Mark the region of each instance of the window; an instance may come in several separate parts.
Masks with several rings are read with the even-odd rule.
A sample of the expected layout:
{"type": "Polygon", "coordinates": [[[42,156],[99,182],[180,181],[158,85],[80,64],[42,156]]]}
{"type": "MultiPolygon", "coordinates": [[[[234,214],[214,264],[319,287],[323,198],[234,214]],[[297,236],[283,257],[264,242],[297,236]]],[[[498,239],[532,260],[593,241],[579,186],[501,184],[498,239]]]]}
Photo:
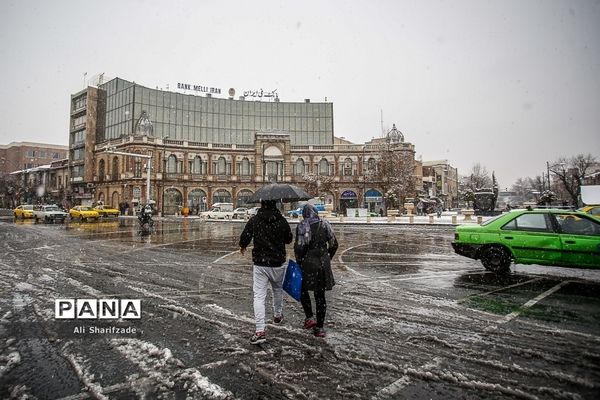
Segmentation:
{"type": "Polygon", "coordinates": [[[546,214],[537,213],[535,214],[523,214],[519,216],[503,226],[501,230],[516,230],[523,231],[546,232],[552,232],[552,229],[548,225],[546,217],[546,214]]]}
{"type": "Polygon", "coordinates": [[[600,234],[600,224],[590,220],[581,218],[571,215],[557,215],[557,220],[559,224],[561,232],[566,234],[583,235],[596,235],[600,234]]]}
{"type": "Polygon", "coordinates": [[[251,171],[250,170],[250,161],[246,157],[242,159],[240,167],[240,175],[246,176],[250,175],[251,171]]]}
{"type": "Polygon", "coordinates": [[[348,176],[352,175],[352,170],[353,164],[351,159],[350,158],[346,158],[344,161],[343,170],[343,174],[344,176],[348,176]]]}
{"type": "Polygon", "coordinates": [[[373,158],[371,156],[368,160],[367,165],[367,172],[373,173],[376,172],[376,160],[373,158]]]}
{"type": "Polygon", "coordinates": [[[141,159],[136,157],[134,161],[134,177],[137,178],[141,178],[142,176],[142,163],[141,159]]]}
{"type": "Polygon", "coordinates": [[[319,174],[320,175],[329,175],[329,162],[324,158],[322,159],[321,159],[318,166],[319,174]]]}
{"type": "Polygon", "coordinates": [[[217,163],[217,174],[220,175],[224,175],[228,172],[226,170],[227,166],[225,158],[221,156],[218,160],[217,163]]]}
{"type": "Polygon", "coordinates": [[[100,160],[99,163],[98,178],[100,182],[103,182],[105,178],[106,173],[105,170],[105,162],[104,160],[100,160]]]}
{"type": "Polygon", "coordinates": [[[118,180],[119,178],[119,161],[118,157],[114,157],[112,161],[112,166],[111,173],[112,171],[111,178],[113,180],[118,180]]]}
{"type": "Polygon", "coordinates": [[[298,158],[296,161],[295,166],[295,175],[303,175],[305,172],[305,163],[303,159],[302,158],[298,158]]]}
{"type": "Polygon", "coordinates": [[[182,161],[178,161],[176,156],[174,155],[170,155],[167,160],[167,173],[181,173],[182,165],[182,161]]]}

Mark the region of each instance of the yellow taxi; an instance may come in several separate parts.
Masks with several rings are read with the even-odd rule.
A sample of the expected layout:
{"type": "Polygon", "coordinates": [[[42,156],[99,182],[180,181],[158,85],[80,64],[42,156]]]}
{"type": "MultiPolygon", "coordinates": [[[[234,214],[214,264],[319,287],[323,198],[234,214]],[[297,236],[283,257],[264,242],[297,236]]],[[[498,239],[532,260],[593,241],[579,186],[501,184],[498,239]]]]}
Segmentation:
{"type": "Polygon", "coordinates": [[[33,218],[33,214],[34,206],[32,205],[20,205],[14,209],[14,217],[17,218],[23,218],[21,219],[28,218],[33,218]]]}
{"type": "Polygon", "coordinates": [[[98,214],[102,217],[107,217],[111,216],[118,217],[120,213],[119,210],[103,205],[99,205],[95,207],[94,206],[94,210],[98,212],[98,214]]]}
{"type": "Polygon", "coordinates": [[[68,211],[72,219],[76,219],[79,218],[80,220],[87,219],[93,219],[98,220],[100,215],[97,211],[92,208],[88,206],[75,206],[68,211]]]}
{"type": "Polygon", "coordinates": [[[600,219],[600,205],[588,205],[583,207],[578,210],[579,211],[589,214],[596,218],[600,219]]]}

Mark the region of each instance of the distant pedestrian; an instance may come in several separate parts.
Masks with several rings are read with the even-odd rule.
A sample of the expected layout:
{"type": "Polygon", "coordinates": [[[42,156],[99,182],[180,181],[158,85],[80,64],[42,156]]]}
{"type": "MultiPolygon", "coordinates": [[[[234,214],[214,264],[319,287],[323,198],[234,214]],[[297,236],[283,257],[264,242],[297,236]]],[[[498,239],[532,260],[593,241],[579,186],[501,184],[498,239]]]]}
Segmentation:
{"type": "Polygon", "coordinates": [[[384,211],[382,207],[381,209],[380,207],[379,212],[380,217],[383,217],[384,215],[384,211]]]}
{"type": "Polygon", "coordinates": [[[303,278],[301,296],[301,303],[305,314],[304,329],[313,328],[313,334],[318,337],[325,337],[324,323],[326,314],[326,302],[325,291],[332,289],[335,283],[331,267],[331,260],[337,251],[338,243],[330,224],[326,221],[319,218],[317,210],[311,204],[306,204],[303,209],[303,221],[297,226],[294,250],[296,259],[301,266],[303,273],[303,278]],[[316,305],[316,322],[314,317],[309,291],[313,291],[316,305]]]}
{"type": "Polygon", "coordinates": [[[436,215],[437,213],[437,218],[440,218],[442,214],[443,208],[441,204],[437,204],[435,207],[436,215]]]}
{"type": "Polygon", "coordinates": [[[285,245],[291,243],[293,238],[289,224],[277,208],[275,201],[261,201],[261,207],[253,217],[247,223],[239,239],[240,253],[244,255],[248,245],[253,241],[254,245],[252,252],[253,270],[253,285],[255,324],[255,333],[250,340],[252,344],[258,344],[266,341],[265,324],[265,304],[268,284],[271,284],[273,300],[273,322],[278,325],[283,319],[283,293],[282,286],[286,268],[286,252],[285,245]]]}

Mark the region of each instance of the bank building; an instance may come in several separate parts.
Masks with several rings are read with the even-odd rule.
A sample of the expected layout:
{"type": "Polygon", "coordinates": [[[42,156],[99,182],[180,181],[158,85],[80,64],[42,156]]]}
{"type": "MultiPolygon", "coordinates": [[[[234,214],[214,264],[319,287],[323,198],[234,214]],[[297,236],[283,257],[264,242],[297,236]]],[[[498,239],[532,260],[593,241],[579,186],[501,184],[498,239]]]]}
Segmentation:
{"type": "MultiPolygon", "coordinates": [[[[71,95],[69,151],[69,171],[73,203],[91,203],[100,201],[115,207],[126,201],[132,208],[151,199],[159,212],[165,215],[177,214],[186,205],[194,213],[205,210],[216,202],[231,202],[235,207],[252,206],[246,199],[267,182],[285,182],[306,188],[335,210],[365,206],[376,212],[385,205],[384,186],[378,184],[375,173],[383,146],[393,146],[394,150],[407,155],[414,164],[415,188],[421,187],[421,163],[414,159],[415,149],[395,127],[385,136],[363,144],[355,144],[334,135],[334,108],[332,102],[283,102],[275,92],[267,93],[246,92],[235,98],[235,89],[229,89],[228,96],[222,96],[219,89],[187,85],[182,87],[203,90],[189,94],[147,87],[118,77],[71,95]]],[[[405,197],[416,197],[416,193],[407,193],[405,197]]]]}

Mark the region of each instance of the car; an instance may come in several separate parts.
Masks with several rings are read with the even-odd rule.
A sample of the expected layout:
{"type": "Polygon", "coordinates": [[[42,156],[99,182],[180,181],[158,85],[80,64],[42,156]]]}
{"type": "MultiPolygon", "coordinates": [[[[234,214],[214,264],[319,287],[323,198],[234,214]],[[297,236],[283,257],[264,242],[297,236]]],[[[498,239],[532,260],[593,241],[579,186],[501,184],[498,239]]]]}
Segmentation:
{"type": "Polygon", "coordinates": [[[248,209],[244,207],[239,207],[233,210],[233,219],[242,219],[246,216],[248,215],[248,209]]]}
{"type": "Polygon", "coordinates": [[[227,219],[225,220],[233,219],[234,215],[233,204],[231,203],[214,203],[211,209],[200,213],[200,217],[210,219],[227,219]]]}
{"type": "Polygon", "coordinates": [[[300,216],[302,216],[303,208],[304,207],[298,207],[298,208],[291,210],[287,212],[287,215],[292,218],[297,218],[300,216]]]}
{"type": "Polygon", "coordinates": [[[41,205],[34,208],[33,217],[36,223],[40,220],[46,222],[44,223],[64,222],[68,214],[56,205],[41,205]]]}
{"type": "Polygon", "coordinates": [[[600,219],[600,205],[588,205],[579,209],[578,211],[586,213],[600,219]]]}
{"type": "Polygon", "coordinates": [[[512,262],[519,264],[535,264],[552,266],[600,268],[600,221],[585,213],[558,209],[521,209],[508,212],[490,219],[479,225],[463,225],[456,228],[454,241],[452,245],[457,254],[474,259],[479,259],[485,268],[493,272],[500,273],[508,272],[512,262]]]}
{"type": "Polygon", "coordinates": [[[252,207],[247,210],[247,212],[249,216],[253,216],[257,214],[258,210],[261,207],[252,207]]]}
{"type": "Polygon", "coordinates": [[[99,212],[88,206],[83,206],[79,205],[81,206],[76,206],[70,209],[69,213],[72,219],[76,219],[78,218],[83,221],[83,219],[89,220],[90,219],[99,220],[99,212]]]}
{"type": "Polygon", "coordinates": [[[15,219],[16,218],[23,218],[21,219],[29,218],[33,218],[34,205],[19,205],[13,210],[15,219]]]}
{"type": "Polygon", "coordinates": [[[111,216],[118,217],[120,213],[120,211],[114,208],[112,208],[108,206],[103,205],[99,205],[95,207],[94,206],[93,210],[97,211],[100,217],[107,217],[111,216]]]}

